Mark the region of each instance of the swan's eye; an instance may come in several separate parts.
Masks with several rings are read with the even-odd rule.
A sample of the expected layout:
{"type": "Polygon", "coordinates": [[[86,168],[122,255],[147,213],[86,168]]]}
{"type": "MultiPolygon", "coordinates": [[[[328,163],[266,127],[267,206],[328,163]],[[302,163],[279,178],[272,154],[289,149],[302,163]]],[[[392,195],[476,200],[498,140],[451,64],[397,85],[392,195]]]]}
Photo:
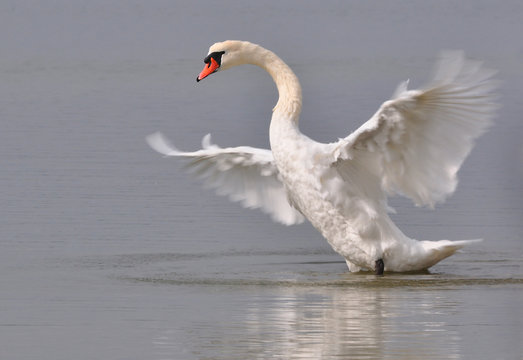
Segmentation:
{"type": "Polygon", "coordinates": [[[222,51],[218,52],[215,52],[211,53],[204,59],[204,63],[209,64],[211,63],[211,58],[215,60],[219,66],[220,64],[221,66],[221,60],[222,56],[225,52],[226,51],[222,51]]]}

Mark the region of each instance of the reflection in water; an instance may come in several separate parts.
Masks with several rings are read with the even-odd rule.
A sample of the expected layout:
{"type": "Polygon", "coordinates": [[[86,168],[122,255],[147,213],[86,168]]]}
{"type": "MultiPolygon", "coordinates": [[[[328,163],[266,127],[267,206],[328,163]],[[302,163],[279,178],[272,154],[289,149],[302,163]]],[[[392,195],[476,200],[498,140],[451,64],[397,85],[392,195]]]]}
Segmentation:
{"type": "Polygon", "coordinates": [[[185,329],[186,345],[190,343],[190,348],[179,346],[179,336],[169,331],[162,333],[155,341],[157,352],[164,359],[178,357],[182,348],[187,358],[214,359],[329,359],[333,358],[354,359],[460,359],[460,337],[445,320],[461,305],[447,300],[441,292],[335,287],[291,287],[287,288],[260,289],[240,290],[228,291],[225,301],[219,289],[216,298],[216,323],[212,316],[203,322],[194,323],[185,329]],[[170,337],[178,346],[178,353],[174,344],[169,342],[170,337]]]}
{"type": "MultiPolygon", "coordinates": [[[[350,274],[337,272],[345,266],[326,255],[283,255],[252,253],[222,253],[196,256],[184,256],[180,254],[147,255],[143,258],[121,256],[107,260],[107,264],[119,264],[128,276],[130,263],[144,264],[153,276],[125,277],[136,283],[148,283],[169,293],[163,313],[168,309],[173,317],[164,319],[166,326],[158,329],[152,341],[158,359],[332,359],[453,359],[466,357],[471,354],[496,353],[485,344],[477,345],[477,323],[482,317],[486,324],[493,321],[483,314],[490,312],[495,318],[515,310],[492,309],[492,305],[498,298],[481,300],[473,306],[477,294],[486,295],[485,289],[504,289],[519,288],[523,283],[521,276],[506,277],[504,268],[496,261],[482,261],[476,254],[456,265],[449,264],[446,273],[392,274],[382,277],[364,274],[350,274]],[[322,261],[295,263],[295,257],[307,260],[309,256],[322,261]],[[475,270],[480,263],[482,271],[475,270]],[[464,275],[473,273],[474,277],[464,275]]],[[[520,328],[515,322],[513,326],[482,328],[484,336],[496,336],[500,339],[499,331],[505,331],[507,344],[518,344],[513,338],[520,328]]],[[[517,261],[507,260],[509,267],[519,266],[517,261]]],[[[509,315],[508,320],[498,320],[506,325],[513,315],[509,315]]]]}
{"type": "Polygon", "coordinates": [[[248,307],[244,321],[245,335],[240,335],[239,340],[249,346],[249,352],[264,355],[277,354],[283,358],[302,358],[312,359],[342,357],[354,359],[359,358],[386,358],[419,359],[421,353],[426,358],[458,358],[457,334],[447,332],[443,333],[445,323],[438,319],[438,309],[444,307],[453,307],[442,298],[432,298],[430,293],[425,293],[421,296],[415,293],[380,290],[334,288],[327,291],[315,288],[313,292],[306,289],[284,291],[279,297],[269,300],[272,304],[253,303],[248,307]],[[253,342],[252,339],[263,339],[263,342],[253,342]]]}

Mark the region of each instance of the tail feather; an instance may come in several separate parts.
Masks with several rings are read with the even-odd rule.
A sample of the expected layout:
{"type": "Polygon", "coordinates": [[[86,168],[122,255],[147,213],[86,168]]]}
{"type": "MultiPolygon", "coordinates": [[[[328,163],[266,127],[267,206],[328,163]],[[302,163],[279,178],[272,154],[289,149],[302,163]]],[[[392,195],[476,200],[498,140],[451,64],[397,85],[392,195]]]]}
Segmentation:
{"type": "Polygon", "coordinates": [[[427,252],[427,256],[426,261],[430,264],[427,268],[452,255],[457,251],[461,249],[465,246],[470,244],[477,243],[482,241],[482,239],[474,239],[470,240],[464,240],[452,241],[448,240],[432,241],[422,241],[423,246],[427,252]]]}

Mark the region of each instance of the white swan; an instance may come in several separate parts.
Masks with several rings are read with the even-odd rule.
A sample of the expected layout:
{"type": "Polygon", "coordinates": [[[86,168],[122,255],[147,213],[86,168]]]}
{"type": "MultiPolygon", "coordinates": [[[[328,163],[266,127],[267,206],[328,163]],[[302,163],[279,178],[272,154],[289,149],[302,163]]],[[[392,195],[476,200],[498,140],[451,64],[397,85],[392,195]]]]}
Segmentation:
{"type": "Polygon", "coordinates": [[[345,258],[350,271],[373,270],[380,275],[384,270],[399,272],[427,269],[474,240],[450,241],[419,241],[406,237],[388,216],[387,195],[401,194],[410,198],[418,205],[433,206],[455,191],[457,183],[456,174],[472,147],[474,139],[486,130],[494,114],[494,71],[483,68],[479,62],[466,60],[461,52],[450,52],[443,55],[431,82],[420,90],[407,90],[407,82],[400,85],[391,100],[385,102],[371,119],[350,135],[330,144],[319,143],[302,134],[297,126],[302,104],[301,87],[295,74],[278,56],[258,45],[242,41],[224,41],[211,46],[198,82],[214,72],[247,63],[260,66],[270,74],[277,86],[279,98],[273,112],[270,128],[270,150],[247,147],[223,148],[211,144],[209,135],[204,137],[201,151],[183,152],[175,149],[159,132],[146,137],[150,146],[163,155],[187,158],[198,174],[221,195],[229,195],[232,201],[241,201],[245,207],[260,208],[276,221],[289,225],[302,222],[306,217],[327,240],[334,250],[345,258]]]}

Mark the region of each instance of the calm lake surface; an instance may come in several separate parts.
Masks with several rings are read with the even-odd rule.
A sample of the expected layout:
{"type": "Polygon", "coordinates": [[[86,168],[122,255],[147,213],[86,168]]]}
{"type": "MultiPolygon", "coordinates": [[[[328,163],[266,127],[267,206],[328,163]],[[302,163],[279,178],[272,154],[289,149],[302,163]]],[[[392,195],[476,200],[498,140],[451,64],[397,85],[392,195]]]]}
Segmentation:
{"type": "Polygon", "coordinates": [[[375,359],[523,359],[523,126],[522,5],[518,2],[367,2],[277,3],[132,1],[109,3],[102,1],[5,2],[0,3],[0,122],[0,359],[9,359],[375,359]],[[478,143],[460,171],[460,183],[454,196],[433,211],[413,207],[407,199],[391,198],[395,221],[406,234],[417,239],[485,239],[433,267],[427,274],[348,274],[345,263],[309,224],[287,227],[272,223],[267,216],[217,197],[184,172],[182,164],[161,157],[145,145],[144,136],[160,129],[182,149],[198,149],[201,137],[210,131],[218,145],[268,147],[268,123],[277,94],[268,74],[249,66],[214,75],[196,86],[195,78],[211,43],[229,38],[251,39],[275,51],[294,68],[302,83],[305,98],[300,128],[312,138],[326,142],[343,137],[367,120],[400,82],[410,77],[412,86],[423,84],[440,49],[460,48],[499,71],[501,108],[495,125],[478,143]]]}

